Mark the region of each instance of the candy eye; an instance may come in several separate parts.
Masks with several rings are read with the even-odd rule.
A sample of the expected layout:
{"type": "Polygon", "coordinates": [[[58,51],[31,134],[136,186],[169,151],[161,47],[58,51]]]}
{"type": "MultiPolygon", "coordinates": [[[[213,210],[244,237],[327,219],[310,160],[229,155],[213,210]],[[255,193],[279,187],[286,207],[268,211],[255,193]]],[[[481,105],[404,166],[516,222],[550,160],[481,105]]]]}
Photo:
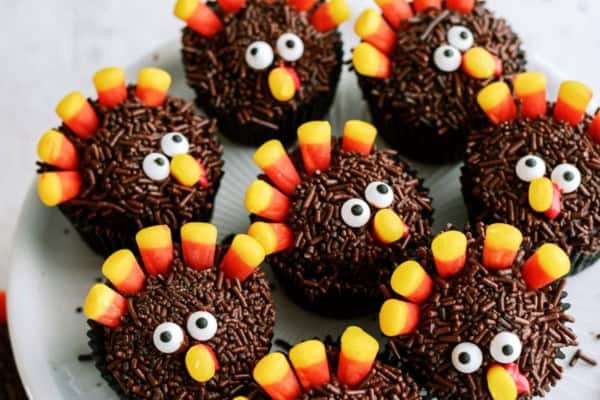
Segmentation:
{"type": "Polygon", "coordinates": [[[563,191],[563,193],[571,193],[577,190],[581,183],[581,174],[577,167],[571,164],[561,164],[556,166],[552,172],[551,177],[552,181],[558,185],[563,191]]]}
{"type": "Polygon", "coordinates": [[[500,363],[507,364],[512,363],[520,357],[522,346],[520,339],[514,334],[510,332],[501,332],[495,336],[490,345],[490,353],[494,359],[500,363]]]}
{"type": "Polygon", "coordinates": [[[463,26],[455,26],[450,28],[447,34],[447,39],[449,44],[462,51],[466,51],[472,47],[474,42],[474,38],[472,32],[467,28],[463,26]]]}
{"type": "Polygon", "coordinates": [[[442,71],[447,72],[452,72],[458,70],[461,64],[462,58],[460,51],[456,48],[452,46],[446,45],[442,45],[434,51],[433,57],[435,65],[442,71]]]}
{"type": "Polygon", "coordinates": [[[481,367],[483,360],[482,352],[478,346],[469,342],[464,342],[457,345],[452,352],[451,358],[453,366],[461,373],[468,374],[475,372],[481,367]]]}
{"type": "Polygon", "coordinates": [[[370,217],[370,209],[368,205],[364,200],[358,199],[350,199],[345,202],[342,207],[341,212],[342,218],[345,223],[349,226],[354,228],[358,228],[364,226],[369,221],[370,217]]]}
{"type": "Polygon", "coordinates": [[[519,179],[526,182],[530,182],[535,179],[540,178],[544,176],[546,172],[546,168],[544,160],[537,156],[531,154],[521,158],[517,163],[516,168],[516,173],[519,179]]]}
{"type": "Polygon", "coordinates": [[[245,57],[246,62],[252,69],[259,70],[263,70],[269,67],[273,63],[274,57],[273,50],[269,44],[263,41],[255,41],[248,46],[246,50],[245,57]]]}
{"type": "Polygon", "coordinates": [[[165,155],[160,153],[150,153],[144,158],[142,166],[144,172],[147,177],[155,181],[161,181],[165,179],[169,176],[170,172],[170,168],[169,161],[165,155]]]}
{"type": "Polygon", "coordinates": [[[189,143],[187,139],[183,134],[176,132],[172,132],[164,135],[161,139],[161,149],[163,153],[170,157],[179,154],[186,154],[189,150],[189,143]]]}
{"type": "Polygon", "coordinates": [[[162,353],[171,354],[176,352],[181,348],[185,341],[184,332],[177,324],[170,322],[165,322],[156,327],[153,334],[153,342],[155,347],[162,353]]]}
{"type": "Polygon", "coordinates": [[[188,319],[186,327],[189,334],[195,339],[199,341],[207,341],[213,338],[217,331],[217,322],[215,318],[211,313],[203,311],[199,311],[191,314],[188,319]]]}
{"type": "Polygon", "coordinates": [[[277,41],[276,45],[278,54],[285,60],[291,62],[295,61],[301,58],[303,54],[304,50],[304,44],[302,40],[296,35],[292,33],[285,33],[280,36],[277,41]]]}
{"type": "Polygon", "coordinates": [[[378,208],[385,208],[389,207],[392,203],[394,198],[394,194],[392,188],[384,182],[371,182],[367,187],[365,191],[365,197],[368,203],[378,208]]]}

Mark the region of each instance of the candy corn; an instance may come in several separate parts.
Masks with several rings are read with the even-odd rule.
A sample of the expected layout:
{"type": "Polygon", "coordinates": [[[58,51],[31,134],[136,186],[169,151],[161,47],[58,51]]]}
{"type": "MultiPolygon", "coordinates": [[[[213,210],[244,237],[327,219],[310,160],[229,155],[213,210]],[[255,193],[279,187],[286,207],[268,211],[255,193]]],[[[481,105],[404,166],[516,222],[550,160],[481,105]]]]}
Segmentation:
{"type": "Polygon", "coordinates": [[[569,257],[561,248],[554,244],[544,244],[527,260],[523,266],[522,271],[523,277],[528,286],[533,289],[539,289],[561,278],[570,272],[571,265],[569,257]]]}
{"type": "Polygon", "coordinates": [[[185,358],[185,364],[189,375],[197,382],[204,383],[212,379],[219,368],[218,361],[214,352],[208,345],[202,344],[196,344],[187,351],[185,358]]]}
{"type": "Polygon", "coordinates": [[[398,29],[403,21],[407,20],[413,17],[413,12],[411,7],[409,3],[405,0],[376,0],[376,2],[382,10],[383,14],[385,18],[391,25],[394,29],[398,29]]]}
{"type": "Polygon", "coordinates": [[[265,257],[265,251],[259,242],[251,236],[244,234],[237,234],[234,238],[229,249],[223,258],[220,267],[221,270],[227,278],[242,281],[246,280],[252,273],[263,261],[265,257]]]}
{"type": "Polygon", "coordinates": [[[107,258],[102,267],[102,273],[113,285],[121,294],[133,294],[138,292],[142,289],[145,280],[145,276],[136,259],[133,253],[129,250],[124,249],[117,251],[107,258]]]}
{"type": "Polygon", "coordinates": [[[37,186],[38,194],[43,204],[47,206],[55,206],[73,199],[80,193],[82,182],[80,172],[72,171],[59,171],[57,172],[46,172],[39,175],[37,186]]]}
{"type": "Polygon", "coordinates": [[[512,378],[501,364],[495,364],[489,368],[486,374],[488,389],[493,399],[499,399],[516,400],[518,396],[516,384],[512,378]]]}
{"type": "Polygon", "coordinates": [[[263,180],[255,180],[248,188],[245,197],[245,204],[246,208],[250,213],[258,215],[271,221],[280,222],[285,220],[291,206],[290,200],[283,194],[263,180]]]}
{"type": "Polygon", "coordinates": [[[542,115],[545,115],[547,110],[546,91],[547,84],[545,76],[543,74],[534,72],[525,72],[517,75],[513,82],[514,89],[516,97],[521,100],[521,111],[523,116],[527,118],[535,118],[542,115]]]}
{"type": "Polygon", "coordinates": [[[493,55],[483,48],[479,47],[473,47],[466,52],[463,56],[462,64],[462,68],[465,73],[471,77],[477,79],[487,79],[492,77],[495,75],[497,67],[497,62],[493,55]]]}
{"type": "Polygon", "coordinates": [[[197,0],[178,0],[174,9],[174,15],[185,22],[194,31],[203,36],[211,38],[223,28],[223,24],[215,12],[206,4],[197,0]]]}
{"type": "Polygon", "coordinates": [[[387,55],[380,51],[371,44],[363,42],[356,47],[353,52],[353,65],[357,72],[361,75],[373,78],[386,79],[390,77],[392,65],[390,60],[387,55]]]}
{"type": "Polygon", "coordinates": [[[416,12],[419,13],[424,12],[428,10],[434,9],[441,10],[442,8],[441,0],[413,0],[413,6],[416,12]]]}
{"type": "Polygon", "coordinates": [[[309,11],[314,5],[317,1],[318,0],[288,0],[287,3],[294,8],[299,11],[309,11]]]}
{"type": "Polygon", "coordinates": [[[189,154],[177,154],[172,159],[170,165],[170,173],[180,184],[189,187],[191,187],[200,182],[200,180],[203,176],[203,171],[200,164],[194,157],[189,154]]]}
{"type": "Polygon", "coordinates": [[[379,348],[378,342],[371,336],[360,328],[353,326],[349,326],[344,332],[341,337],[341,346],[337,374],[338,380],[352,388],[358,385],[370,372],[375,361],[379,348]]]}
{"type": "Polygon", "coordinates": [[[372,151],[377,133],[377,129],[372,125],[363,121],[355,120],[350,120],[345,123],[343,134],[342,145],[343,150],[350,151],[365,155],[369,155],[372,151]]]}
{"type": "Polygon", "coordinates": [[[379,323],[381,332],[385,335],[389,337],[404,335],[411,333],[416,329],[418,324],[420,311],[418,305],[411,303],[395,299],[388,299],[381,307],[379,315],[379,323]]]}
{"type": "Polygon", "coordinates": [[[291,100],[295,95],[300,86],[300,80],[295,70],[290,67],[281,66],[271,70],[268,77],[268,82],[271,93],[275,99],[281,102],[285,102],[291,100]]]}
{"type": "Polygon", "coordinates": [[[446,8],[463,14],[468,14],[472,12],[475,6],[475,0],[446,0],[446,8]]]}
{"type": "Polygon", "coordinates": [[[309,340],[293,346],[289,353],[289,357],[291,362],[303,388],[308,390],[314,387],[320,387],[330,382],[330,374],[327,356],[325,347],[323,343],[317,340],[309,340]]]}
{"type": "Polygon", "coordinates": [[[95,111],[85,97],[79,92],[71,92],[60,101],[56,108],[56,113],[66,126],[70,128],[75,134],[84,139],[90,138],[97,129],[99,122],[95,111]]]}
{"type": "Polygon", "coordinates": [[[140,230],[136,236],[136,241],[147,273],[153,275],[164,274],[171,268],[173,260],[173,246],[171,236],[171,231],[167,225],[157,225],[140,230]]]}
{"type": "Polygon", "coordinates": [[[549,179],[545,177],[542,177],[532,180],[529,187],[528,197],[529,203],[532,209],[537,212],[544,213],[548,218],[553,219],[559,215],[561,211],[561,192],[558,186],[549,179]]]}
{"type": "Polygon", "coordinates": [[[398,215],[392,209],[382,209],[377,212],[374,218],[372,227],[375,238],[380,242],[384,244],[389,244],[397,241],[404,237],[408,236],[409,230],[398,215]]]}
{"type": "Polygon", "coordinates": [[[506,83],[502,82],[494,82],[481,90],[478,95],[477,100],[480,106],[493,124],[500,124],[512,120],[516,117],[517,110],[516,105],[512,97],[510,89],[506,83]]]}
{"type": "Polygon", "coordinates": [[[96,72],[93,78],[93,81],[97,91],[99,102],[106,107],[113,107],[119,104],[127,98],[127,88],[125,78],[125,74],[122,69],[115,67],[107,67],[96,72]]]}
{"type": "Polygon", "coordinates": [[[434,261],[439,275],[444,278],[454,275],[462,270],[466,261],[467,249],[467,241],[466,237],[462,232],[456,231],[447,231],[436,236],[431,245],[434,261]]]}
{"type": "Polygon", "coordinates": [[[572,81],[566,81],[561,84],[558,97],[554,109],[554,118],[560,121],[564,121],[571,125],[576,125],[583,119],[588,105],[592,97],[592,92],[590,88],[580,82],[572,81]]]}
{"type": "Polygon", "coordinates": [[[331,160],[331,125],[325,121],[312,121],[302,124],[298,129],[297,134],[304,166],[306,171],[309,175],[313,173],[317,170],[324,170],[328,168],[331,160]]]}
{"type": "Polygon", "coordinates": [[[217,237],[218,233],[217,229],[214,225],[206,223],[195,222],[183,225],[181,229],[181,233],[182,249],[185,263],[189,267],[196,270],[203,270],[211,268],[214,264],[217,237]]]}
{"type": "Polygon", "coordinates": [[[228,13],[234,13],[238,12],[241,8],[245,6],[246,2],[246,0],[217,0],[217,2],[219,6],[223,12],[228,13]]]}
{"type": "Polygon", "coordinates": [[[391,280],[391,286],[394,292],[415,303],[420,304],[430,296],[433,286],[433,281],[420,264],[415,261],[406,261],[398,266],[392,275],[391,280]]]}
{"type": "Polygon", "coordinates": [[[156,107],[162,105],[166,98],[168,90],[171,84],[171,75],[162,69],[154,68],[144,68],[139,72],[136,90],[136,96],[148,107],[156,107]]]}
{"type": "Polygon", "coordinates": [[[255,380],[270,397],[275,400],[295,400],[301,393],[301,388],[288,361],[283,354],[277,352],[266,355],[258,362],[253,371],[253,376],[255,380]]]}
{"type": "Polygon", "coordinates": [[[595,143],[600,144],[600,110],[599,110],[590,125],[590,134],[595,143]]]}
{"type": "Polygon", "coordinates": [[[392,29],[381,15],[381,14],[374,9],[370,8],[362,13],[357,20],[354,27],[356,34],[366,42],[371,44],[384,53],[389,54],[395,46],[396,38],[396,32],[392,29]]]}
{"type": "Polygon", "coordinates": [[[293,233],[290,227],[285,224],[279,223],[275,223],[255,222],[248,228],[248,234],[258,241],[264,249],[267,255],[283,251],[293,246],[293,233]]]}
{"type": "Polygon", "coordinates": [[[108,327],[114,328],[119,326],[121,321],[121,317],[126,314],[127,306],[127,302],[125,298],[104,284],[95,284],[90,290],[85,300],[83,310],[86,317],[108,327]]]}
{"type": "Polygon", "coordinates": [[[76,148],[68,138],[60,132],[53,130],[49,130],[42,135],[39,141],[37,150],[40,160],[55,167],[66,170],[76,170],[79,162],[79,157],[76,148]]]}
{"type": "Polygon", "coordinates": [[[521,232],[514,226],[506,224],[497,223],[487,226],[483,250],[483,264],[486,268],[498,270],[511,267],[516,257],[523,239],[521,232]]]}
{"type": "Polygon", "coordinates": [[[6,292],[2,290],[1,292],[0,290],[0,324],[5,324],[7,321],[7,313],[6,296],[6,292]]]}
{"type": "Polygon", "coordinates": [[[301,179],[296,169],[280,141],[274,139],[268,141],[258,148],[254,155],[254,161],[280,190],[288,195],[292,195],[295,191],[296,186],[300,183],[301,179]]]}
{"type": "Polygon", "coordinates": [[[310,16],[310,21],[317,31],[322,32],[327,32],[336,28],[337,26],[350,18],[351,12],[346,0],[331,0],[323,4],[310,16]]]}

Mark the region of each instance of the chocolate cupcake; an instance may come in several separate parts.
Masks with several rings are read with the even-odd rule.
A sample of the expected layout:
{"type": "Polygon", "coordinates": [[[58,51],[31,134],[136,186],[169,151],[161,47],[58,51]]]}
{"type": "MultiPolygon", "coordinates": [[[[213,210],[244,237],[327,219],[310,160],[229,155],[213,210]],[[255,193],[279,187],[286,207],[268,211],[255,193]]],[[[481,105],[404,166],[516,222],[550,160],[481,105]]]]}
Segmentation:
{"type": "Polygon", "coordinates": [[[411,3],[401,0],[378,0],[383,15],[372,9],[366,11],[357,21],[355,30],[364,41],[353,50],[353,65],[358,74],[359,83],[375,124],[386,141],[392,146],[413,159],[434,163],[446,163],[460,160],[464,153],[468,130],[485,120],[474,99],[477,92],[494,78],[508,79],[524,69],[525,57],[520,48],[520,40],[503,19],[498,18],[486,8],[484,2],[471,0],[415,0],[411,3]]]}
{"type": "Polygon", "coordinates": [[[182,39],[182,52],[187,81],[197,94],[197,104],[209,115],[218,118],[220,130],[231,139],[239,143],[256,146],[269,139],[276,138],[287,144],[295,140],[295,130],[302,122],[323,117],[331,106],[342,68],[342,39],[335,27],[350,17],[350,11],[345,0],[333,0],[326,2],[322,0],[219,0],[211,6],[197,0],[178,0],[174,14],[187,23],[182,39]]]}
{"type": "Polygon", "coordinates": [[[556,242],[569,253],[573,265],[572,273],[576,273],[593,264],[600,256],[600,119],[600,113],[594,120],[584,112],[592,96],[591,90],[580,83],[569,81],[561,85],[556,103],[546,103],[546,79],[540,73],[523,73],[514,79],[515,101],[506,83],[495,83],[483,89],[478,98],[481,105],[488,115],[491,122],[469,135],[466,159],[462,177],[464,198],[472,221],[505,222],[515,225],[537,245],[546,241],[556,242]]]}
{"type": "Polygon", "coordinates": [[[171,80],[167,72],[154,68],[147,68],[140,71],[137,85],[126,86],[124,72],[116,67],[99,70],[93,78],[98,92],[98,100],[88,100],[79,92],[72,92],[61,100],[56,110],[63,123],[58,129],[47,131],[41,138],[38,146],[39,164],[38,192],[43,203],[48,206],[57,206],[93,250],[105,256],[117,249],[132,247],[134,234],[141,228],[157,224],[166,224],[177,231],[187,221],[210,221],[222,174],[222,148],[216,137],[216,121],[198,117],[193,110],[193,104],[167,95],[171,80]]]}
{"type": "Polygon", "coordinates": [[[110,283],[93,285],[85,301],[84,312],[90,320],[89,342],[98,368],[111,387],[124,399],[143,399],[152,398],[189,400],[201,398],[212,399],[230,399],[251,383],[251,372],[255,363],[270,350],[275,314],[268,283],[262,272],[255,270],[264,258],[264,250],[257,241],[246,235],[237,235],[227,249],[216,245],[217,232],[214,226],[204,223],[190,223],[183,226],[181,231],[182,245],[172,245],[170,229],[165,225],[146,228],[138,233],[136,237],[145,272],[141,268],[132,252],[128,250],[117,251],[107,259],[102,268],[103,273],[110,283]]]}
{"type": "Polygon", "coordinates": [[[426,244],[431,233],[432,213],[431,201],[421,179],[391,150],[374,150],[373,145],[377,132],[374,126],[361,121],[346,122],[342,139],[332,139],[330,123],[322,121],[304,123],[298,130],[299,148],[288,154],[280,142],[273,140],[262,145],[255,154],[255,160],[266,175],[259,177],[247,190],[245,203],[253,221],[248,233],[262,243],[269,255],[267,260],[286,289],[301,305],[320,314],[341,317],[358,315],[374,310],[380,300],[379,285],[388,280],[395,262],[411,256],[418,247],[426,244]]]}
{"type": "Polygon", "coordinates": [[[27,396],[20,379],[13,355],[9,335],[6,314],[6,293],[0,290],[0,398],[7,400],[26,400],[27,396]]]}
{"type": "Polygon", "coordinates": [[[529,242],[521,249],[523,237],[518,229],[510,225],[495,224],[484,227],[481,223],[474,232],[447,231],[434,238],[430,249],[424,248],[418,261],[408,261],[398,266],[392,277],[390,290],[401,296],[402,300],[390,298],[382,306],[379,317],[381,330],[389,339],[389,354],[393,360],[401,362],[430,395],[440,399],[487,400],[522,400],[545,395],[561,378],[563,368],[556,363],[557,357],[564,357],[560,348],[576,344],[576,335],[565,324],[575,320],[564,312],[568,305],[563,304],[565,281],[559,279],[568,273],[570,265],[568,255],[556,244],[544,244],[533,252],[528,250],[529,242]]]}

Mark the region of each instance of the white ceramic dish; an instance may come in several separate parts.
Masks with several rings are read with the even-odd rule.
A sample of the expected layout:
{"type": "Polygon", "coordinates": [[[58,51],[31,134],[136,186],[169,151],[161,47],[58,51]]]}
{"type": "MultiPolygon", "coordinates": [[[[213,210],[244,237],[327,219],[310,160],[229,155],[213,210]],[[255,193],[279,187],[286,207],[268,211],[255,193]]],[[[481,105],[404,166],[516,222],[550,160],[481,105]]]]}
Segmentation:
{"type": "MultiPolygon", "coordinates": [[[[31,398],[36,400],[59,399],[107,400],[116,398],[91,362],[78,362],[77,355],[88,353],[85,317],[74,310],[81,305],[88,289],[100,275],[101,258],[93,254],[82,242],[59,211],[42,207],[32,187],[23,206],[14,243],[9,284],[9,322],[20,373],[31,398]]],[[[226,174],[217,198],[214,222],[218,227],[222,237],[229,233],[245,231],[248,219],[242,203],[242,193],[258,171],[251,160],[252,150],[225,141],[226,174]]],[[[337,335],[349,323],[359,324],[374,334],[378,332],[374,316],[352,321],[338,321],[321,318],[304,311],[289,301],[280,289],[274,292],[277,312],[276,337],[292,342],[312,336],[337,335]]],[[[598,308],[600,301],[600,267],[590,269],[580,276],[571,279],[569,283],[573,315],[578,319],[574,327],[579,336],[582,348],[596,358],[600,358],[600,342],[594,338],[600,331],[598,308]]],[[[416,165],[421,175],[425,177],[434,199],[436,230],[448,222],[461,226],[467,220],[459,188],[459,170],[458,166],[438,168],[416,165]]],[[[579,363],[575,368],[566,367],[565,378],[547,399],[600,399],[600,382],[597,370],[579,363]]],[[[173,40],[130,67],[127,74],[132,80],[140,66],[157,65],[170,71],[174,78],[171,94],[192,99],[194,94],[186,87],[180,63],[178,40],[173,40]]],[[[329,118],[338,133],[346,119],[369,119],[354,76],[346,71],[329,118]]],[[[529,67],[545,72],[549,78],[553,96],[561,76],[534,57],[529,67]]],[[[358,41],[351,31],[352,22],[343,26],[347,50],[358,41]]],[[[354,0],[364,7],[364,0],[354,0]]],[[[575,349],[568,349],[568,359],[575,349]]]]}

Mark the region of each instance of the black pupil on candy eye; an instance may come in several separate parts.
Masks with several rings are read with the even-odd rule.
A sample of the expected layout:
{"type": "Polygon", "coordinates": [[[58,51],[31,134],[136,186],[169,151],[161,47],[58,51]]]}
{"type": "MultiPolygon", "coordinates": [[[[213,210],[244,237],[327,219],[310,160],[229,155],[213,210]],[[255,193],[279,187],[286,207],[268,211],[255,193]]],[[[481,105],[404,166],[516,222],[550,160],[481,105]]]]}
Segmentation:
{"type": "Polygon", "coordinates": [[[381,184],[380,183],[377,187],[377,190],[380,194],[384,194],[388,193],[389,190],[387,185],[381,184]]]}
{"type": "Polygon", "coordinates": [[[463,30],[462,32],[461,30],[460,37],[464,40],[468,39],[469,35],[468,32],[463,30]]]}
{"type": "Polygon", "coordinates": [[[208,322],[205,317],[201,317],[196,320],[196,326],[200,329],[204,329],[208,326],[208,322]]]}
{"type": "Polygon", "coordinates": [[[536,166],[537,165],[537,161],[533,158],[528,158],[525,162],[526,166],[532,168],[536,166]]]}
{"type": "Polygon", "coordinates": [[[251,47],[250,53],[252,56],[256,56],[257,55],[259,50],[258,49],[257,47],[253,47],[252,49],[251,47]]]}
{"type": "Polygon", "coordinates": [[[502,350],[503,354],[507,356],[511,356],[513,354],[514,350],[512,346],[508,345],[504,345],[502,348],[502,350]]]}
{"type": "Polygon", "coordinates": [[[467,364],[470,362],[471,358],[469,354],[465,352],[463,352],[459,354],[459,361],[463,364],[467,364]]]}
{"type": "Polygon", "coordinates": [[[160,333],[160,340],[164,343],[168,343],[172,340],[172,336],[170,332],[165,332],[167,331],[160,333]]]}
{"type": "Polygon", "coordinates": [[[354,216],[358,216],[362,215],[363,211],[363,207],[362,206],[357,204],[357,205],[352,206],[351,211],[354,216]]]}
{"type": "Polygon", "coordinates": [[[573,172],[569,171],[566,171],[563,175],[563,177],[566,181],[570,182],[570,181],[574,180],[575,177],[573,172]]]}
{"type": "Polygon", "coordinates": [[[444,50],[444,56],[449,58],[453,56],[454,54],[453,50],[451,49],[448,49],[444,50]]]}
{"type": "Polygon", "coordinates": [[[294,41],[290,39],[285,42],[285,44],[287,48],[292,49],[295,47],[295,43],[294,41]]]}
{"type": "Polygon", "coordinates": [[[179,135],[174,135],[172,138],[173,142],[178,143],[182,142],[182,137],[179,135]]]}
{"type": "Polygon", "coordinates": [[[166,163],[165,162],[164,159],[163,159],[159,157],[156,157],[154,161],[157,165],[162,166],[166,163]]]}

